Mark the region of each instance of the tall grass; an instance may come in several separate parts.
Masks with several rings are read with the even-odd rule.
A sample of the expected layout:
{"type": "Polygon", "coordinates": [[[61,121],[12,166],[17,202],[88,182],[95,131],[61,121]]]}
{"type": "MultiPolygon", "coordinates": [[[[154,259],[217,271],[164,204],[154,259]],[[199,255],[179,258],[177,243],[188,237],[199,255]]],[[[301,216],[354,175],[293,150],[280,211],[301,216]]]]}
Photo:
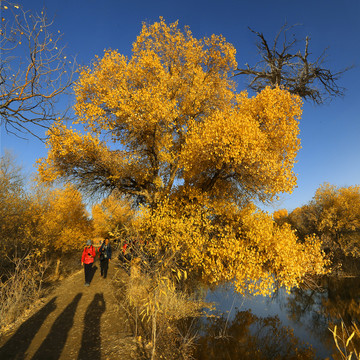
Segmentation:
{"type": "Polygon", "coordinates": [[[119,304],[120,310],[127,315],[127,322],[133,336],[137,359],[181,359],[186,360],[191,359],[196,335],[193,330],[192,323],[199,317],[205,304],[199,300],[193,299],[186,293],[180,290],[173,278],[161,271],[156,267],[145,267],[138,257],[131,261],[131,269],[129,274],[121,268],[114,278],[114,282],[116,289],[116,294],[119,304]]]}
{"type": "Polygon", "coordinates": [[[360,354],[358,349],[360,348],[360,330],[357,325],[358,324],[353,323],[349,328],[345,325],[343,321],[342,321],[340,326],[335,325],[333,329],[329,329],[333,335],[334,342],[338,351],[337,357],[342,360],[360,360],[360,354]]]}
{"type": "Polygon", "coordinates": [[[9,260],[12,266],[9,269],[7,276],[4,276],[0,283],[0,334],[4,332],[7,328],[19,318],[29,306],[39,299],[42,293],[42,286],[45,272],[48,266],[47,261],[39,261],[39,259],[35,259],[29,255],[19,258],[9,260]]]}

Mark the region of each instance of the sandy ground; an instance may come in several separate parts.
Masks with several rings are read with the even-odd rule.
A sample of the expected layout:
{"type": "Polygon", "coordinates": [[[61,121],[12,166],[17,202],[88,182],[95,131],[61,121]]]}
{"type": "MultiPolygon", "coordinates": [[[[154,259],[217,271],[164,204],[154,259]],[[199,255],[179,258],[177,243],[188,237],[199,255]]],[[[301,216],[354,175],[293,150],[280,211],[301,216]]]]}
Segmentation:
{"type": "Polygon", "coordinates": [[[83,360],[108,360],[131,359],[131,338],[126,328],[126,320],[117,309],[110,282],[115,273],[115,261],[110,263],[107,280],[100,277],[100,267],[99,262],[95,262],[93,279],[89,287],[84,287],[84,273],[81,269],[65,280],[44,300],[43,305],[35,310],[16,328],[1,339],[0,346],[0,360],[27,359],[35,360],[40,359],[48,360],[59,359],[70,360],[74,359],[83,360]]]}

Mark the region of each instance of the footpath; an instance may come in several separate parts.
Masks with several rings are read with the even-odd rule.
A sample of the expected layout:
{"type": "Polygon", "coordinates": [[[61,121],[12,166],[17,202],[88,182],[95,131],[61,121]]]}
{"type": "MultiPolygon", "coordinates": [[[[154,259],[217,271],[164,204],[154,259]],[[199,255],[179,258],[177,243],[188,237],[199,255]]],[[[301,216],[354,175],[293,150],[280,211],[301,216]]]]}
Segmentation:
{"type": "Polygon", "coordinates": [[[115,273],[116,260],[109,263],[108,279],[103,279],[100,275],[99,262],[95,262],[93,278],[89,287],[84,286],[84,271],[80,270],[65,280],[44,300],[42,305],[35,310],[15,329],[0,339],[0,360],[53,360],[57,359],[66,360],[108,360],[131,359],[131,337],[126,328],[126,318],[118,311],[111,284],[111,279],[115,273]]]}

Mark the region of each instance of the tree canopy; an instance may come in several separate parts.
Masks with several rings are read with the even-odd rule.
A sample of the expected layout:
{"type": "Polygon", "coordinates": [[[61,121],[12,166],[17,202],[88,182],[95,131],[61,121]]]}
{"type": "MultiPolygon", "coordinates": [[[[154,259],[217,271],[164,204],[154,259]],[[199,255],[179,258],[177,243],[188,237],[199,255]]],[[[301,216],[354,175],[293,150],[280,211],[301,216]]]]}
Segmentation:
{"type": "Polygon", "coordinates": [[[360,185],[341,187],[325,183],[317,189],[312,200],[307,204],[299,208],[297,208],[288,215],[286,214],[282,217],[276,215],[277,221],[282,223],[287,222],[296,230],[300,238],[304,239],[306,235],[315,234],[323,240],[325,246],[335,251],[339,251],[343,254],[359,258],[360,252],[360,185]]]}
{"type": "Polygon", "coordinates": [[[92,228],[87,211],[80,192],[71,185],[68,185],[64,188],[60,188],[40,190],[33,196],[32,205],[30,209],[33,213],[38,215],[34,229],[36,239],[36,243],[44,249],[62,254],[72,250],[77,250],[82,248],[87,240],[92,234],[92,228]]]}
{"type": "Polygon", "coordinates": [[[279,89],[266,89],[255,98],[248,98],[247,92],[236,93],[235,84],[229,76],[236,69],[235,50],[222,36],[213,36],[199,40],[194,38],[188,28],[182,33],[174,23],[169,26],[163,20],[149,27],[145,25],[133,48],[133,57],[129,59],[115,51],[108,51],[90,67],[83,70],[75,87],[77,101],[75,107],[79,120],[90,132],[85,136],[60,124],[51,129],[48,144],[50,148],[48,158],[40,163],[39,169],[44,178],[50,180],[59,177],[75,180],[83,189],[92,191],[117,190],[137,197],[141,202],[153,205],[165,197],[181,189],[195,188],[215,196],[227,196],[236,202],[244,197],[271,200],[277,193],[285,191],[291,192],[296,182],[292,167],[300,145],[298,123],[301,113],[301,99],[279,89]],[[114,151],[101,140],[100,135],[106,136],[119,145],[114,151]]]}
{"type": "Polygon", "coordinates": [[[92,208],[92,220],[94,231],[94,237],[109,237],[117,239],[123,235],[131,225],[131,222],[134,216],[134,211],[131,207],[131,204],[125,198],[120,196],[115,191],[109,196],[102,200],[100,204],[95,204],[92,208]]]}
{"type": "Polygon", "coordinates": [[[318,243],[299,244],[289,227],[277,228],[270,217],[250,204],[252,200],[271,201],[281,192],[291,192],[296,183],[293,165],[300,146],[298,122],[300,118],[302,101],[299,97],[279,88],[266,88],[256,96],[249,98],[246,92],[237,92],[232,76],[237,67],[234,47],[219,34],[197,40],[186,26],[184,30],[178,29],[178,22],[168,25],[161,19],[152,25],[143,25],[142,31],[133,45],[132,56],[128,58],[114,50],[108,50],[89,67],[83,69],[75,86],[76,100],[75,108],[79,123],[84,125],[87,133],[83,134],[58,122],[49,131],[47,158],[39,160],[38,171],[43,181],[52,182],[58,179],[75,182],[81,189],[90,193],[109,193],[115,191],[132,197],[136,203],[144,205],[138,228],[143,230],[143,236],[155,253],[170,251],[179,262],[198,272],[210,283],[236,279],[239,291],[246,288],[256,291],[268,292],[276,280],[289,287],[297,284],[306,272],[320,272],[324,263],[318,243]],[[263,286],[255,282],[263,279],[263,286]]]}
{"type": "Polygon", "coordinates": [[[29,189],[22,171],[10,154],[6,153],[0,160],[0,268],[5,275],[8,267],[13,266],[18,259],[41,260],[45,254],[49,254],[49,258],[75,250],[81,249],[85,242],[92,232],[92,227],[80,192],[70,185],[60,188],[50,188],[46,187],[29,189]]]}

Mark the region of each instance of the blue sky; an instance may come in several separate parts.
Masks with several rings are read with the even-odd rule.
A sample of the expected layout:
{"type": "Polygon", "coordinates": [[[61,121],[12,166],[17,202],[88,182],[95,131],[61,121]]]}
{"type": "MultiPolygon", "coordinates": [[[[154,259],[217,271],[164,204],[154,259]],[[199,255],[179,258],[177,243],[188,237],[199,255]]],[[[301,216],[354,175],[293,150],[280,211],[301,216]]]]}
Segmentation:
{"type": "MultiPolygon", "coordinates": [[[[266,209],[270,211],[281,208],[293,209],[306,203],[311,199],[319,185],[326,182],[340,186],[348,186],[360,183],[360,92],[359,88],[360,74],[360,43],[358,39],[360,35],[360,0],[335,1],[311,0],[296,1],[288,0],[259,1],[231,0],[192,0],[172,1],[154,0],[150,1],[140,0],[127,1],[117,0],[26,0],[18,2],[25,8],[40,12],[45,5],[49,17],[54,17],[54,32],[60,31],[64,34],[63,43],[67,44],[67,55],[77,55],[77,60],[80,65],[89,65],[96,55],[102,56],[104,49],[113,48],[126,55],[130,55],[131,47],[141,29],[142,22],[154,23],[162,15],[168,23],[178,20],[181,27],[188,24],[195,37],[209,36],[214,33],[223,35],[237,48],[237,60],[240,67],[246,63],[253,64],[257,58],[257,51],[255,47],[255,36],[248,30],[248,26],[264,34],[270,41],[284,23],[302,25],[295,28],[296,36],[301,40],[308,34],[311,38],[310,49],[315,58],[328,46],[327,67],[336,71],[355,64],[354,69],[344,74],[339,84],[347,89],[344,98],[334,99],[329,104],[318,106],[305,102],[303,116],[300,124],[302,148],[299,153],[295,170],[298,177],[298,186],[291,195],[282,195],[280,201],[266,209]]],[[[2,127],[0,136],[1,154],[7,149],[13,152],[28,173],[34,170],[33,165],[36,159],[46,155],[45,145],[35,138],[20,140],[10,134],[6,134],[2,127]]],[[[245,87],[245,78],[238,78],[238,91],[245,87]]],[[[70,97],[58,105],[60,109],[74,100],[70,97]]]]}

